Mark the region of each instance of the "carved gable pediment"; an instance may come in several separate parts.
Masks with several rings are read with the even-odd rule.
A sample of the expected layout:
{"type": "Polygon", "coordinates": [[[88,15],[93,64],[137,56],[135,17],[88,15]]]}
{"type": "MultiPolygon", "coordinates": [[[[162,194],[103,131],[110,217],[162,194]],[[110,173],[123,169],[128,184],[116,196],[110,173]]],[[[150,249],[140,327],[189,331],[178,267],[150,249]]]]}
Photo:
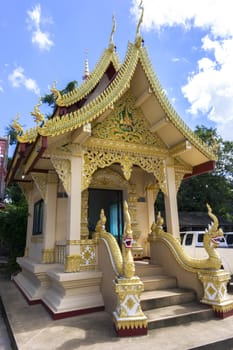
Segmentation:
{"type": "Polygon", "coordinates": [[[160,148],[165,148],[165,146],[159,137],[151,132],[150,132],[149,128],[148,123],[141,110],[135,106],[135,99],[129,89],[118,102],[114,103],[114,108],[104,121],[96,123],[92,130],[92,136],[102,139],[106,139],[114,141],[124,141],[128,143],[132,143],[149,145],[153,145],[160,148]]]}

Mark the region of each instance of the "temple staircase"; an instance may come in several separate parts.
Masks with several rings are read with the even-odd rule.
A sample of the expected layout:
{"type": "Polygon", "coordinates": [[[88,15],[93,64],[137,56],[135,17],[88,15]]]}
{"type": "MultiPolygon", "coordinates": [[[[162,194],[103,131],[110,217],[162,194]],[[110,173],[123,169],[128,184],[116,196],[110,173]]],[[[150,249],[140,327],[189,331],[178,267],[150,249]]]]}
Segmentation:
{"type": "Polygon", "coordinates": [[[143,281],[145,290],[141,295],[141,307],[148,319],[148,329],[160,328],[162,327],[181,324],[187,322],[205,320],[214,318],[214,314],[211,308],[207,305],[201,304],[197,299],[195,291],[186,289],[182,289],[177,286],[177,281],[175,277],[166,275],[161,266],[149,264],[148,262],[142,261],[135,262],[136,271],[135,275],[139,276],[142,281],[143,281]]]}

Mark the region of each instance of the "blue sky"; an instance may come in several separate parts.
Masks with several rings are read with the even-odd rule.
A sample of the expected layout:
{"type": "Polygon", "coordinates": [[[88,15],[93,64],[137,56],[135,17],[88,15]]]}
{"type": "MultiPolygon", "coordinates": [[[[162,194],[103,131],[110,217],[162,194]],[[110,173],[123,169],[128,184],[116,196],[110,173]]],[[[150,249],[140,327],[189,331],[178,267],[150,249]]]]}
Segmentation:
{"type": "MultiPolygon", "coordinates": [[[[9,0],[1,2],[0,23],[0,41],[1,45],[0,62],[0,136],[5,136],[5,129],[20,112],[19,122],[25,129],[34,126],[33,118],[30,114],[40,97],[50,92],[51,86],[56,79],[58,89],[63,89],[71,80],[77,80],[81,85],[84,69],[85,51],[88,50],[89,69],[92,70],[99,59],[104,49],[108,46],[112,25],[112,14],[114,14],[117,24],[114,40],[121,61],[123,61],[127,48],[128,41],[134,42],[139,12],[139,1],[133,0],[62,0],[56,1],[52,0],[30,1],[9,0]]],[[[233,140],[233,24],[231,13],[231,0],[144,0],[144,17],[141,31],[154,69],[173,106],[187,125],[193,129],[198,125],[217,128],[218,133],[226,140],[233,140]]],[[[47,107],[42,105],[41,110],[47,112],[47,107]]]]}

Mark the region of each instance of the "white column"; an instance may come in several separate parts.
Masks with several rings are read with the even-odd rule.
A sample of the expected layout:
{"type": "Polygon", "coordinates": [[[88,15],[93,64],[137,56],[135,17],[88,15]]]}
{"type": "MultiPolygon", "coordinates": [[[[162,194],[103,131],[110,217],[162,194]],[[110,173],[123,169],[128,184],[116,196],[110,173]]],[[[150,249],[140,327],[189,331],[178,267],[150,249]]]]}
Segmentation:
{"type": "Polygon", "coordinates": [[[29,191],[28,192],[26,197],[28,205],[28,213],[27,228],[26,239],[25,256],[29,256],[30,252],[30,244],[32,235],[33,225],[33,214],[34,210],[33,195],[33,190],[31,185],[31,190],[29,191]]]}
{"type": "Polygon", "coordinates": [[[167,232],[171,233],[173,236],[179,239],[180,238],[179,229],[178,207],[177,206],[177,194],[176,190],[175,177],[174,164],[172,159],[168,159],[166,163],[166,167],[167,189],[167,195],[164,195],[165,202],[166,220],[167,228],[167,232]]]}
{"type": "Polygon", "coordinates": [[[57,201],[57,175],[54,173],[49,173],[48,175],[47,182],[48,180],[47,185],[46,198],[44,202],[44,227],[43,233],[44,231],[43,248],[44,250],[53,249],[55,248],[56,234],[56,223],[57,201]]]}
{"type": "Polygon", "coordinates": [[[81,194],[82,164],[82,160],[81,156],[71,156],[71,163],[70,186],[70,193],[68,197],[68,218],[67,241],[67,255],[75,255],[80,253],[80,245],[75,244],[76,241],[81,239],[81,194]]]}
{"type": "Polygon", "coordinates": [[[147,196],[148,214],[148,225],[149,229],[150,229],[153,222],[155,222],[155,211],[154,204],[158,194],[159,190],[159,184],[152,184],[148,186],[147,186],[146,190],[147,196]]]}

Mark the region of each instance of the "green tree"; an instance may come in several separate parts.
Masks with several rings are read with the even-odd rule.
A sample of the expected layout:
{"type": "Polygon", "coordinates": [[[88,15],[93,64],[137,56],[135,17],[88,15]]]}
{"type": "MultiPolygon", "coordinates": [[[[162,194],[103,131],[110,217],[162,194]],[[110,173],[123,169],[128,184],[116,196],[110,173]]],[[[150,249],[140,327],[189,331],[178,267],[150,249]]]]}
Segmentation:
{"type": "Polygon", "coordinates": [[[24,252],[26,236],[27,227],[28,207],[26,200],[20,188],[17,184],[13,184],[6,189],[6,205],[4,210],[0,210],[0,224],[1,222],[0,239],[1,245],[7,249],[8,253],[8,272],[11,273],[19,268],[16,262],[16,257],[23,256],[24,252]]]}
{"type": "Polygon", "coordinates": [[[196,127],[195,132],[202,140],[210,146],[217,146],[218,159],[216,163],[216,167],[214,171],[183,180],[178,193],[178,207],[179,211],[206,211],[206,203],[210,204],[215,214],[227,220],[233,220],[233,214],[232,208],[233,198],[233,179],[232,175],[233,169],[233,142],[229,141],[223,141],[221,137],[217,134],[216,129],[206,127],[202,125],[196,127]]]}
{"type": "MultiPolygon", "coordinates": [[[[211,147],[217,147],[218,158],[215,170],[211,172],[199,175],[189,178],[183,180],[177,195],[178,209],[180,211],[185,211],[194,212],[201,211],[206,212],[206,203],[210,204],[215,214],[229,221],[233,221],[233,212],[232,208],[233,198],[233,142],[229,141],[224,141],[217,133],[216,129],[206,127],[202,125],[196,127],[194,132],[208,145],[211,147]]],[[[164,212],[165,208],[164,203],[164,197],[161,191],[159,193],[155,205],[156,214],[159,211],[164,212]]]]}

